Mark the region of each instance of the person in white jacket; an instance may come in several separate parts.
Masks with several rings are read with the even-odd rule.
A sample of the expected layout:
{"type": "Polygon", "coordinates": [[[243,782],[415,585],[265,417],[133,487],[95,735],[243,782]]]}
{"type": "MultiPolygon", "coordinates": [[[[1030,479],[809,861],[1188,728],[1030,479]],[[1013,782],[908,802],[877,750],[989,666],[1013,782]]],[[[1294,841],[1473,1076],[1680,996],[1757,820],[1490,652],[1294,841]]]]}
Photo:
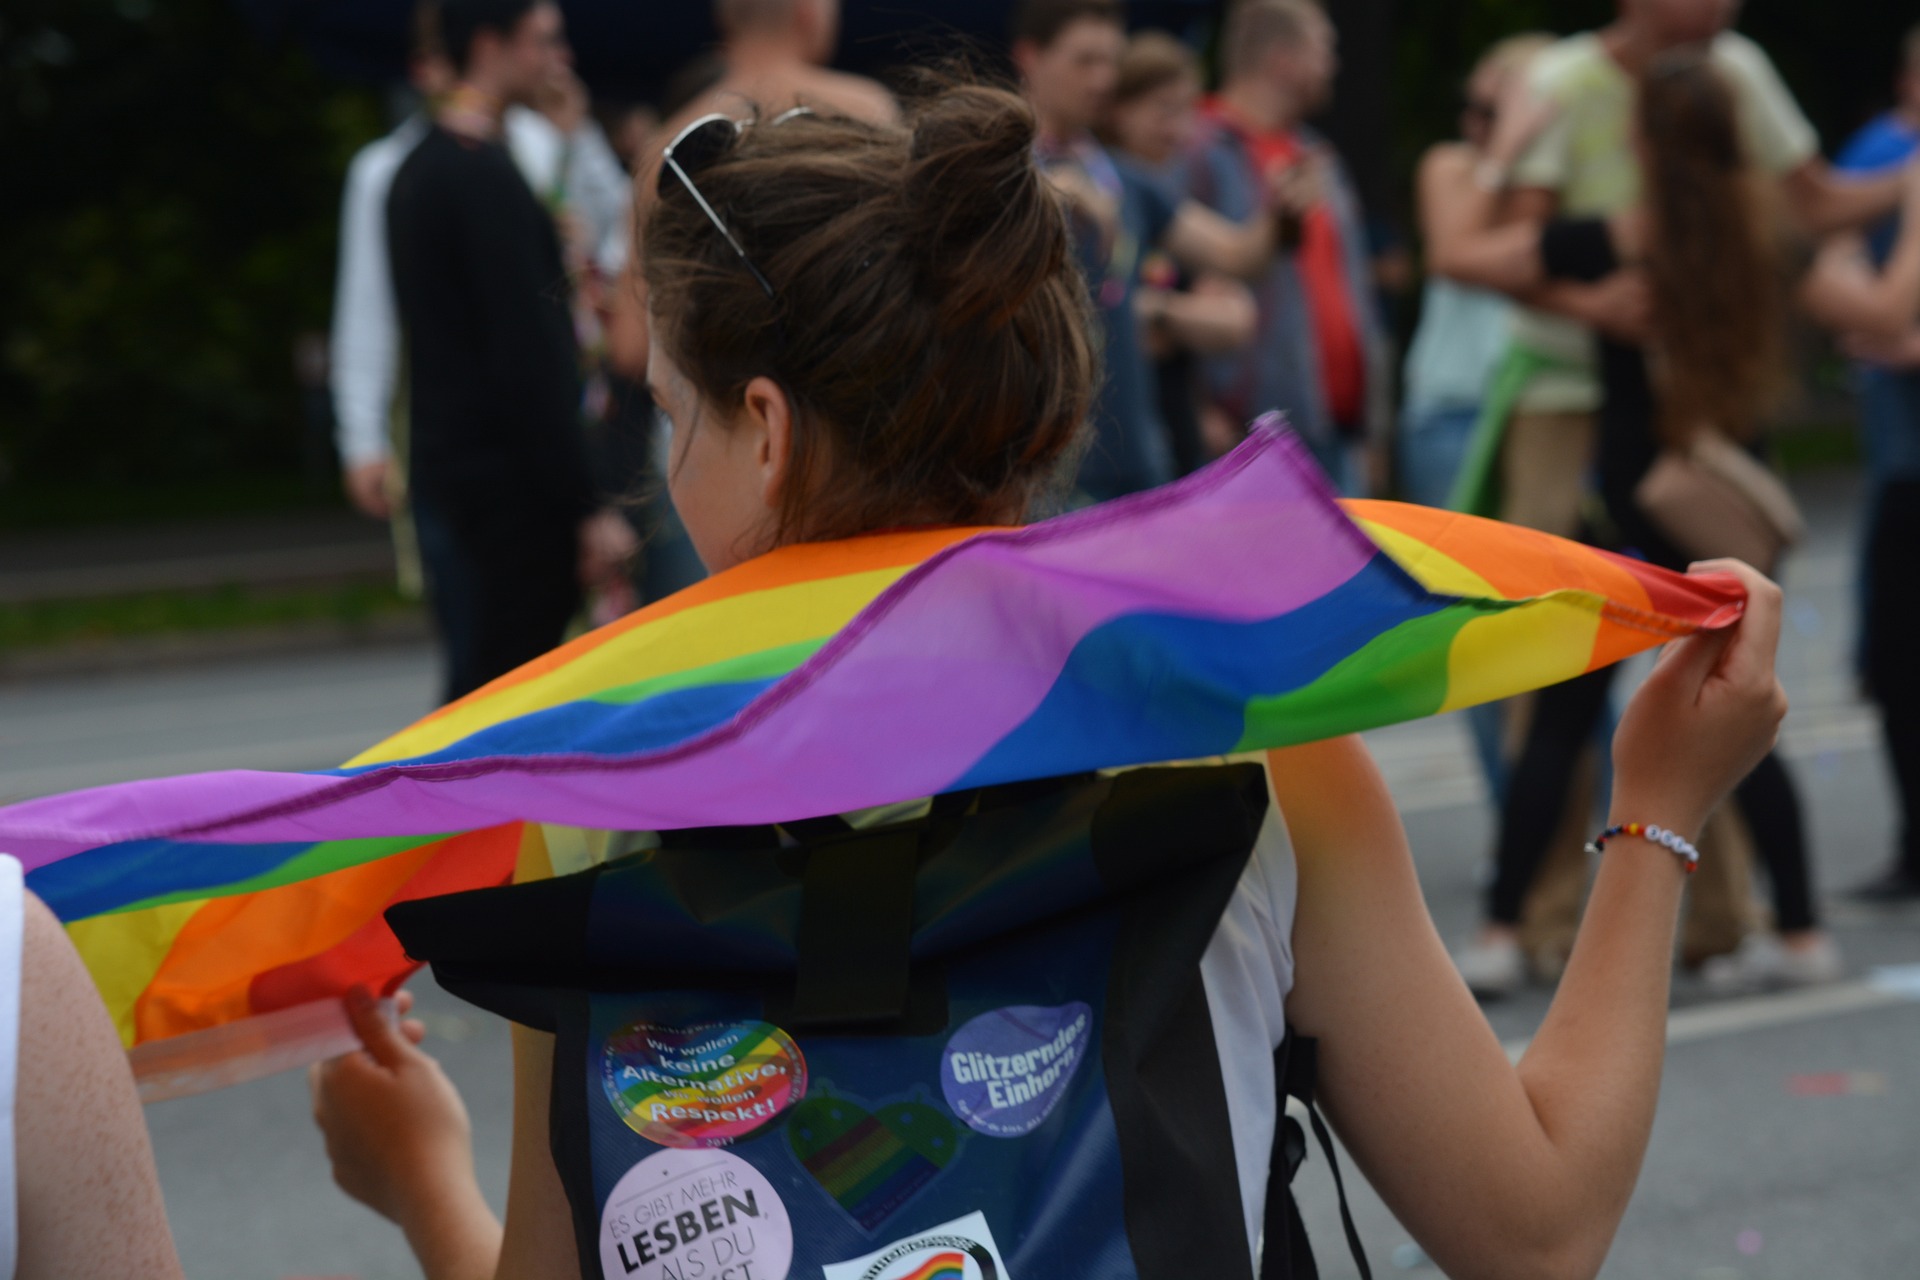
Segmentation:
{"type": "MultiPolygon", "coordinates": [[[[401,366],[401,335],[386,236],[386,205],[394,174],[428,130],[428,114],[417,110],[390,133],[362,147],[349,166],[343,195],[339,261],[331,338],[330,382],[344,487],[355,508],[378,520],[392,517],[399,485],[391,423],[401,366]]],[[[598,246],[620,233],[630,182],[600,127],[585,110],[585,91],[569,70],[546,112],[515,105],[504,116],[505,142],[532,190],[551,206],[578,220],[588,245],[598,246]]],[[[414,59],[411,79],[429,103],[452,83],[452,70],[441,52],[424,44],[414,59]]]]}

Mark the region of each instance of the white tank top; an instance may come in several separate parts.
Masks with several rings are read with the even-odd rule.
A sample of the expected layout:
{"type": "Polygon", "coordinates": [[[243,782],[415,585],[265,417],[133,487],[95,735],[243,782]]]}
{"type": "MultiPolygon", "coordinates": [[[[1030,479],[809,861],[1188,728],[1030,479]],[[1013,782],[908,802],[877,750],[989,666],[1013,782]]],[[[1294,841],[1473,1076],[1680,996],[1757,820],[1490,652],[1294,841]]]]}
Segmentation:
{"type": "Polygon", "coordinates": [[[0,1280],[13,1280],[17,1265],[17,1216],[18,1190],[16,1178],[15,1107],[19,1041],[24,905],[22,865],[12,857],[0,855],[0,1280]]]}
{"type": "Polygon", "coordinates": [[[1285,1036],[1285,1002],[1294,978],[1291,936],[1297,893],[1297,871],[1289,834],[1269,780],[1270,805],[1251,858],[1200,962],[1225,1090],[1251,1257],[1259,1261],[1271,1153],[1280,1115],[1273,1055],[1285,1036]]]}

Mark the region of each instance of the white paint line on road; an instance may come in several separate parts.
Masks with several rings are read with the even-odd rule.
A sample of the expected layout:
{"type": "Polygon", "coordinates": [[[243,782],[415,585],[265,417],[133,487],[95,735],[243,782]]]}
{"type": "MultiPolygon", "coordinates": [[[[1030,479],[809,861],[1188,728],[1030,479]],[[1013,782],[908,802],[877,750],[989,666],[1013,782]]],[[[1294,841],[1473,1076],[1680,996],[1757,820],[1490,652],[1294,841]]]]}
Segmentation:
{"type": "MultiPolygon", "coordinates": [[[[1876,977],[1809,989],[1735,999],[1714,1004],[1676,1010],[1669,1015],[1667,1044],[1674,1046],[1835,1016],[1869,1011],[1916,1001],[1897,984],[1876,977]]],[[[1510,1059],[1517,1062],[1530,1043],[1529,1037],[1508,1041],[1503,1045],[1510,1059]]]]}
{"type": "Polygon", "coordinates": [[[0,774],[0,805],[63,791],[134,780],[200,772],[237,769],[294,771],[327,769],[365,749],[378,736],[357,731],[303,738],[293,737],[265,744],[238,744],[217,748],[169,751],[103,759],[91,765],[63,765],[34,769],[12,769],[0,774]]]}

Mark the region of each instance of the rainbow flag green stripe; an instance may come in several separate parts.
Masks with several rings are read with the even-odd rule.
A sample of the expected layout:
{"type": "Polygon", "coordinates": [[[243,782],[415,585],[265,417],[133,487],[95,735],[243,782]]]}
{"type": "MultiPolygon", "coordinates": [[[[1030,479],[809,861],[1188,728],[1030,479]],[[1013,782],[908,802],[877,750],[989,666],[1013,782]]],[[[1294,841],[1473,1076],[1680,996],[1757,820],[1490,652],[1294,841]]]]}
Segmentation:
{"type": "Polygon", "coordinates": [[[102,788],[0,808],[0,849],[22,859],[32,885],[67,922],[130,1045],[181,1036],[367,984],[389,988],[411,969],[380,918],[393,901],[503,881],[517,864],[538,875],[595,832],[759,823],[864,808],[963,787],[1282,746],[1473,705],[1579,675],[1676,637],[1737,620],[1744,602],[1732,581],[1681,577],[1526,530],[1393,503],[1336,503],[1293,438],[1264,425],[1232,457],[1174,486],[1024,529],[919,531],[780,549],[580,639],[399,732],[336,770],[301,774],[232,771],[102,788]]]}

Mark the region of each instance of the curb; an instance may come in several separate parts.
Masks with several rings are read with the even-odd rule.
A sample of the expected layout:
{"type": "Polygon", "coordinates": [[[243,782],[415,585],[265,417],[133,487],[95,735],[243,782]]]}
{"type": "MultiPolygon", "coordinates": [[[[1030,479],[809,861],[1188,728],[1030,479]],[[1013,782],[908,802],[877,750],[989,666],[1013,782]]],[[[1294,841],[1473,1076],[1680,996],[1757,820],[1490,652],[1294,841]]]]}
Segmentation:
{"type": "Polygon", "coordinates": [[[362,648],[424,644],[433,636],[426,613],[399,613],[354,624],[321,622],[199,633],[180,633],[82,643],[56,648],[0,652],[0,684],[199,666],[225,662],[362,648]]]}

